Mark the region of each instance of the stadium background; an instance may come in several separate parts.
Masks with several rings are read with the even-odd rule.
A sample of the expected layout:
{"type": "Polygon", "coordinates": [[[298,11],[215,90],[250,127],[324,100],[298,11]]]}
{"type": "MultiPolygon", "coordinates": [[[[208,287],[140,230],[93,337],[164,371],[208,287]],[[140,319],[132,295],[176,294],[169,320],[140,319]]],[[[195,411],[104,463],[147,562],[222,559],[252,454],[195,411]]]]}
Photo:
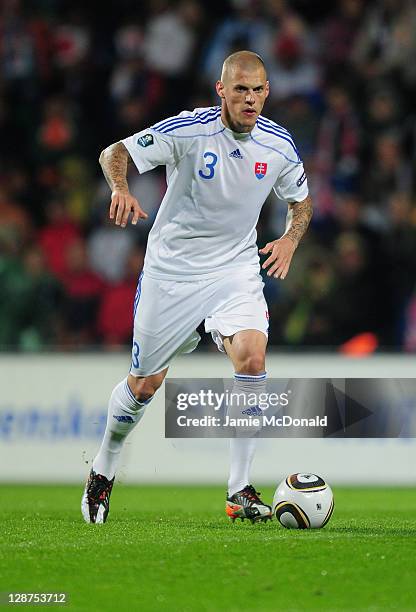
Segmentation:
{"type": "MultiPolygon", "coordinates": [[[[413,2],[390,0],[367,2],[359,0],[328,1],[238,0],[220,3],[119,0],[115,3],[3,0],[0,10],[0,445],[1,481],[82,481],[104,428],[107,399],[115,383],[124,376],[129,363],[132,304],[149,230],[165,188],[163,168],[139,177],[133,170],[129,185],[150,217],[137,228],[119,229],[107,222],[109,191],[97,163],[102,148],[182,109],[217,104],[213,86],[225,55],[245,47],[261,53],[268,68],[272,91],[263,114],[290,129],[304,160],[315,207],[311,228],[296,254],[289,277],[282,283],[266,279],[265,292],[270,308],[270,342],[269,375],[285,377],[414,376],[413,354],[416,349],[416,263],[415,152],[416,10],[413,2]]],[[[255,462],[255,478],[272,483],[287,471],[321,470],[331,482],[414,482],[413,439],[362,441],[267,441],[255,462]]],[[[154,482],[224,482],[228,453],[224,441],[171,441],[163,439],[163,398],[161,393],[126,447],[120,480],[154,482]]],[[[230,366],[205,336],[197,353],[174,364],[171,375],[231,376],[230,366]]],[[[284,229],[286,205],[272,196],[265,206],[258,227],[259,245],[277,237],[284,229]]]]}

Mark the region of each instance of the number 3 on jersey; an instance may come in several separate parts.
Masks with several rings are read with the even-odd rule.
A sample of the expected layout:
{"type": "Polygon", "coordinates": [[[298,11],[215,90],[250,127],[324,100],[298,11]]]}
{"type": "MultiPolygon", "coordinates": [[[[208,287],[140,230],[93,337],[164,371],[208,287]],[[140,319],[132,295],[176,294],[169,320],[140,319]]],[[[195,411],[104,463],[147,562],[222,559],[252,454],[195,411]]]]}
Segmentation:
{"type": "Polygon", "coordinates": [[[214,168],[218,161],[218,157],[215,153],[207,151],[203,156],[206,161],[204,170],[209,172],[204,172],[201,170],[199,170],[199,176],[204,179],[212,179],[214,176],[214,168]]]}

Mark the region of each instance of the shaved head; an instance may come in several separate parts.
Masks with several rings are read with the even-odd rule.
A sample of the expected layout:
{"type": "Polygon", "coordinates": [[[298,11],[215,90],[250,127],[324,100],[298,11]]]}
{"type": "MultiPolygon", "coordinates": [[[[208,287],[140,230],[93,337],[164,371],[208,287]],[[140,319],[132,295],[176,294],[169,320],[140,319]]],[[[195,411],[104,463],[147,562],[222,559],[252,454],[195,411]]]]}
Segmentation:
{"type": "Polygon", "coordinates": [[[253,52],[244,50],[232,54],[225,59],[222,69],[221,77],[216,84],[216,91],[221,100],[221,118],[224,125],[236,133],[247,133],[253,129],[269,93],[269,84],[264,63],[260,56],[253,52]]]}
{"type": "Polygon", "coordinates": [[[221,75],[221,81],[224,83],[232,77],[236,70],[240,70],[246,72],[250,72],[262,69],[264,70],[264,74],[266,75],[266,71],[264,63],[261,57],[257,54],[251,51],[243,50],[232,54],[226,58],[223,64],[221,75]]]}

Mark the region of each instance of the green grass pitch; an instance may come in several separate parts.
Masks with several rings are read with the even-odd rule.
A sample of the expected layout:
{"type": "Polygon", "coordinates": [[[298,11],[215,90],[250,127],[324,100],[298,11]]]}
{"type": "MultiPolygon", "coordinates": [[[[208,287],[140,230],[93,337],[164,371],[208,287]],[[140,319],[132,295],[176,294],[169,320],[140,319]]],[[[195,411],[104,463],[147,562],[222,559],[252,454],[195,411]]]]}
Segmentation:
{"type": "MultiPolygon", "coordinates": [[[[154,486],[125,486],[120,484],[114,488],[109,520],[104,526],[83,524],[79,509],[81,486],[1,486],[0,592],[68,592],[69,603],[63,608],[77,610],[199,611],[349,610],[416,610],[416,490],[396,488],[386,489],[335,488],[335,512],[329,524],[323,530],[287,531],[274,520],[266,524],[230,523],[224,512],[224,490],[218,487],[154,486]]],[[[273,490],[268,486],[262,490],[264,500],[271,499],[273,490]]]]}

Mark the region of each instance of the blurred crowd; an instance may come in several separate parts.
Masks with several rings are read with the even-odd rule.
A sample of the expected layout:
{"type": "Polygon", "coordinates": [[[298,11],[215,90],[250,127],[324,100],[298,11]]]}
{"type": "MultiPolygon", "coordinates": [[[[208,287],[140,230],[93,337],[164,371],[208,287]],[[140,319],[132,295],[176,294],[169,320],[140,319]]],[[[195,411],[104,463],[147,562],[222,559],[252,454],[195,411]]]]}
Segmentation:
{"type": "MultiPolygon", "coordinates": [[[[315,208],[311,229],[295,256],[290,274],[283,283],[265,278],[265,292],[270,308],[270,344],[282,347],[319,347],[338,349],[363,334],[375,348],[416,351],[416,209],[415,205],[416,109],[416,3],[410,0],[313,0],[212,0],[119,0],[115,3],[72,0],[2,0],[0,12],[0,349],[34,350],[57,347],[72,351],[99,345],[107,349],[130,344],[133,300],[146,246],[146,239],[165,189],[164,169],[129,176],[130,188],[150,217],[138,227],[122,230],[108,222],[109,190],[98,165],[99,152],[106,146],[182,110],[218,104],[214,89],[223,59],[233,51],[246,48],[260,53],[267,67],[272,90],[263,113],[291,131],[304,160],[315,208]]],[[[258,226],[259,246],[283,233],[287,206],[271,195],[265,205],[258,226]]]]}

